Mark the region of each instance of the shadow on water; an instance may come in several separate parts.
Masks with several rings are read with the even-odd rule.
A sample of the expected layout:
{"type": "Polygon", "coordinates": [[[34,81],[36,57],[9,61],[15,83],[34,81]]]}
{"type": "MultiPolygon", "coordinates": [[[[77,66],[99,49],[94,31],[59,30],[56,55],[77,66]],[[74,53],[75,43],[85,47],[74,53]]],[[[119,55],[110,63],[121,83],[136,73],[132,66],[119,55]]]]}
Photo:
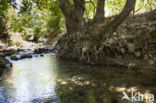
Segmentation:
{"type": "Polygon", "coordinates": [[[3,76],[4,80],[0,82],[0,103],[118,103],[128,103],[128,101],[120,102],[123,95],[122,91],[125,91],[129,96],[131,91],[138,92],[148,95],[152,94],[156,95],[156,73],[148,71],[141,70],[137,71],[120,68],[93,66],[91,67],[82,65],[69,61],[62,60],[58,59],[54,56],[47,55],[43,57],[35,57],[31,59],[24,60],[13,62],[13,68],[10,70],[5,72],[3,76]]]}

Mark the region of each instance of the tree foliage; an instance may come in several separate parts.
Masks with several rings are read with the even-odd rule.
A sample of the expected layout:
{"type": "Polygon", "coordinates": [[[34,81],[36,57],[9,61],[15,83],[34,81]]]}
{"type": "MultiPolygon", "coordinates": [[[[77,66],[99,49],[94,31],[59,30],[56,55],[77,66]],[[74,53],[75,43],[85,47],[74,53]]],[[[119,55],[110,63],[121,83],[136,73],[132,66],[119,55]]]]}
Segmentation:
{"type": "Polygon", "coordinates": [[[27,37],[28,37],[27,35],[33,34],[34,37],[38,39],[41,38],[45,38],[49,33],[50,32],[56,30],[60,31],[61,30],[61,26],[64,21],[63,17],[62,19],[62,14],[58,6],[58,1],[52,0],[41,0],[37,1],[33,0],[34,1],[23,0],[22,4],[20,5],[19,9],[16,9],[16,10],[12,8],[10,10],[10,30],[14,32],[18,32],[22,33],[27,37]],[[14,13],[11,12],[15,11],[14,12],[14,13]],[[28,32],[29,31],[31,32],[28,32]]]}
{"type": "MultiPolygon", "coordinates": [[[[9,23],[10,25],[9,27],[10,31],[15,32],[19,32],[25,35],[30,35],[30,34],[35,36],[38,38],[44,38],[52,32],[54,31],[65,32],[61,30],[63,29],[62,28],[65,23],[65,18],[64,18],[60,9],[58,0],[22,0],[22,4],[18,4],[16,0],[0,0],[0,9],[1,25],[4,24],[2,25],[6,24],[7,19],[9,19],[9,23]],[[12,8],[10,5],[10,4],[13,6],[12,8]],[[8,10],[10,11],[8,14],[8,10]]],[[[108,16],[116,15],[116,14],[120,13],[123,8],[126,1],[127,0],[106,0],[105,3],[105,15],[108,16]]],[[[86,21],[87,21],[93,18],[96,14],[98,0],[84,0],[85,2],[85,9],[84,16],[86,21]]],[[[156,4],[155,0],[137,0],[136,6],[135,8],[135,12],[149,11],[150,10],[156,8],[156,4]]],[[[70,3],[73,8],[74,5],[74,0],[69,0],[70,3]]]]}
{"type": "Polygon", "coordinates": [[[8,14],[7,16],[7,11],[9,7],[8,0],[0,0],[0,39],[3,39],[1,40],[6,41],[9,37],[8,33],[7,32],[7,28],[6,23],[7,25],[7,20],[8,14]]]}

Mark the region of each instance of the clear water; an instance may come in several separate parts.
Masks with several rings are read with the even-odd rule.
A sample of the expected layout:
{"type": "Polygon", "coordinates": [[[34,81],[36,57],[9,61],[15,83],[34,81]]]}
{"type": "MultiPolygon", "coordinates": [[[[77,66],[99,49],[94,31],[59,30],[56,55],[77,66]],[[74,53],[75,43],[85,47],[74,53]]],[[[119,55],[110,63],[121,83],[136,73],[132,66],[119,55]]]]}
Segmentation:
{"type": "Polygon", "coordinates": [[[59,59],[54,56],[50,55],[46,55],[43,57],[35,57],[31,59],[27,59],[13,62],[13,68],[9,70],[5,71],[4,75],[2,76],[3,80],[0,83],[0,103],[117,103],[117,102],[121,103],[121,99],[123,95],[122,90],[129,94],[132,90],[135,92],[139,91],[143,94],[156,94],[156,73],[142,70],[136,71],[123,68],[92,66],[86,66],[76,63],[69,61],[59,59]]]}

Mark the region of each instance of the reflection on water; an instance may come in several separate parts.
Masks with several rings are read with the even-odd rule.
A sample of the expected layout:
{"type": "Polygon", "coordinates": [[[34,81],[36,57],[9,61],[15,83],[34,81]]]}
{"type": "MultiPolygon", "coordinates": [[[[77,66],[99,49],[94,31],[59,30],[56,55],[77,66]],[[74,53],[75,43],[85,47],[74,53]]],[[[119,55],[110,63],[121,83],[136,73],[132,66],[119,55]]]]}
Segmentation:
{"type": "Polygon", "coordinates": [[[122,95],[122,90],[128,93],[132,90],[135,91],[139,91],[142,93],[150,94],[148,93],[156,94],[156,73],[152,73],[143,71],[135,71],[129,70],[122,68],[100,67],[95,67],[85,66],[75,63],[68,61],[56,59],[56,57],[54,56],[47,55],[43,57],[36,57],[31,59],[18,61],[13,63],[13,68],[9,71],[8,71],[3,75],[4,81],[1,81],[0,86],[0,103],[114,103],[121,102],[122,95]]]}
{"type": "Polygon", "coordinates": [[[9,75],[6,79],[1,85],[2,85],[4,89],[3,92],[6,99],[5,102],[14,103],[25,103],[29,102],[34,101],[37,99],[45,99],[51,97],[55,99],[56,97],[55,89],[56,83],[56,75],[54,66],[51,62],[53,61],[47,56],[46,56],[42,58],[40,57],[27,60],[25,60],[14,62],[12,70],[11,70],[9,75]]]}

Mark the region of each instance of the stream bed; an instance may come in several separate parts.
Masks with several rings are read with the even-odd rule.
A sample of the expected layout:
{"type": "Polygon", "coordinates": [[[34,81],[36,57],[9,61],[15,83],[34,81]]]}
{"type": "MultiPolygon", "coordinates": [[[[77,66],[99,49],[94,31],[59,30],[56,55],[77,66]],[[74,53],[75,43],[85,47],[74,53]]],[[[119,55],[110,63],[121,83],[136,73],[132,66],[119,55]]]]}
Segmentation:
{"type": "MultiPolygon", "coordinates": [[[[136,94],[139,98],[139,93],[149,97],[149,100],[156,99],[150,96],[156,96],[156,72],[151,72],[147,70],[130,70],[126,68],[114,67],[92,66],[83,65],[70,61],[59,59],[54,55],[49,55],[49,54],[42,57],[34,57],[30,59],[26,59],[17,61],[12,61],[13,65],[11,69],[5,71],[1,78],[0,85],[0,103],[120,103],[123,96],[123,91],[130,96],[132,92],[136,94]]],[[[125,99],[122,103],[128,103],[131,102],[125,99]]],[[[144,97],[144,102],[151,103],[155,102],[146,101],[144,97]]]]}

